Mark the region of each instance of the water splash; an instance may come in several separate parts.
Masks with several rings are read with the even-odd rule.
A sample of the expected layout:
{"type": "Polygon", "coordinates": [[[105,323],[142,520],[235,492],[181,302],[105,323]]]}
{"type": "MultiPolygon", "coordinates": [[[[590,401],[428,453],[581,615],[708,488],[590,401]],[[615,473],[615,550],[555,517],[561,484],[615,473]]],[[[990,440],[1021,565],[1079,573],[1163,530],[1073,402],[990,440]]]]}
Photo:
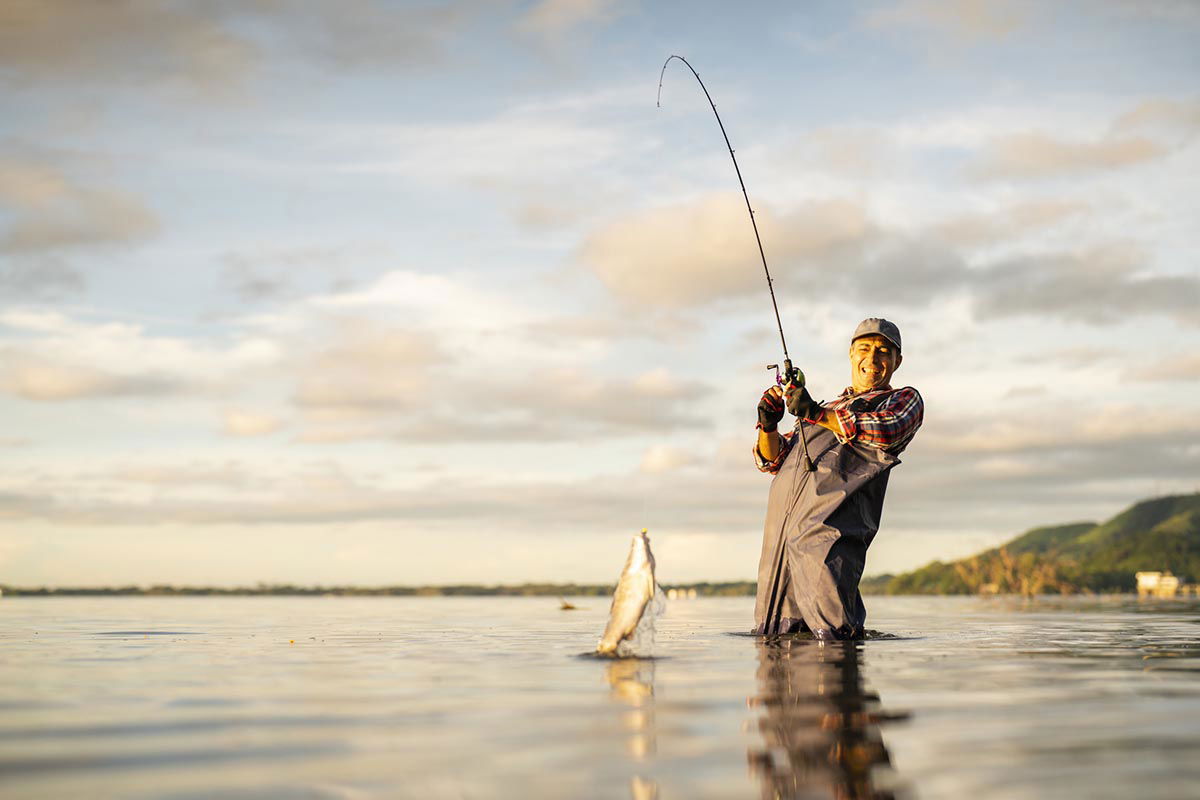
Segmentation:
{"type": "Polygon", "coordinates": [[[667,602],[666,596],[661,587],[655,584],[655,592],[647,604],[639,621],[632,634],[617,644],[615,656],[620,658],[639,657],[652,657],[655,645],[656,623],[658,617],[665,613],[667,602]]]}

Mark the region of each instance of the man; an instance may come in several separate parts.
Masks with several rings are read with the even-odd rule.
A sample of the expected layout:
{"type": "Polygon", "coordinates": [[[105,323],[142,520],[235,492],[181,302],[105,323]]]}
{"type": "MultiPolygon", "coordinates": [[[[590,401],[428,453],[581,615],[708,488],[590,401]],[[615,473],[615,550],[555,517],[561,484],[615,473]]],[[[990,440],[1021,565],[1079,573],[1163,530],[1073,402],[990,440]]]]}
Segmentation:
{"type": "Polygon", "coordinates": [[[820,639],[848,639],[862,637],[866,611],[858,588],[868,548],[878,529],[890,470],[900,462],[897,457],[914,436],[923,419],[923,400],[914,388],[892,389],[890,379],[902,362],[900,333],[895,323],[871,317],[858,325],[850,342],[851,384],[835,402],[824,405],[812,401],[801,376],[784,391],[774,385],[764,393],[758,407],[759,423],[755,457],[760,471],[775,474],[770,491],[759,570],[754,633],[771,634],[810,631],[820,639]],[[777,429],[785,407],[801,420],[792,433],[780,435],[777,429]],[[812,466],[807,465],[799,436],[804,436],[812,466]]]}

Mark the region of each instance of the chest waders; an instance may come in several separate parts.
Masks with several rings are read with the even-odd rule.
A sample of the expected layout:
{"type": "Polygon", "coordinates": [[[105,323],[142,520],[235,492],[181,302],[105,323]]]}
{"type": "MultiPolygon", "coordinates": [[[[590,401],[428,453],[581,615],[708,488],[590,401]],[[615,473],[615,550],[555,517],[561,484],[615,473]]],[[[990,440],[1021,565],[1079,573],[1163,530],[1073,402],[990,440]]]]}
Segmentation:
{"type": "Polygon", "coordinates": [[[777,634],[810,631],[819,638],[842,639],[862,636],[866,613],[858,586],[864,570],[867,550],[878,530],[890,469],[901,462],[896,456],[879,449],[851,443],[841,444],[830,430],[814,425],[796,433],[805,436],[816,470],[804,469],[802,447],[793,447],[771,484],[759,565],[754,633],[777,634]]]}

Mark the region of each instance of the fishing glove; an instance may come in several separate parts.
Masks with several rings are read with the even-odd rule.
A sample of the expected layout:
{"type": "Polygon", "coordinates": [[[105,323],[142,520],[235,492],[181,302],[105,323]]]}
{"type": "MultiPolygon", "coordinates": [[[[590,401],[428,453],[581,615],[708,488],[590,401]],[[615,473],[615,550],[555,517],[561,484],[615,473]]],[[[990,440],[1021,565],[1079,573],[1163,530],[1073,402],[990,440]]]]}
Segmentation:
{"type": "Polygon", "coordinates": [[[775,432],[783,416],[784,410],[784,400],[779,392],[773,390],[777,387],[770,387],[764,393],[758,405],[758,413],[759,427],[766,432],[775,432]]]}
{"type": "Polygon", "coordinates": [[[787,410],[793,415],[802,419],[809,419],[816,418],[825,409],[813,400],[806,387],[792,384],[785,389],[787,410]]]}

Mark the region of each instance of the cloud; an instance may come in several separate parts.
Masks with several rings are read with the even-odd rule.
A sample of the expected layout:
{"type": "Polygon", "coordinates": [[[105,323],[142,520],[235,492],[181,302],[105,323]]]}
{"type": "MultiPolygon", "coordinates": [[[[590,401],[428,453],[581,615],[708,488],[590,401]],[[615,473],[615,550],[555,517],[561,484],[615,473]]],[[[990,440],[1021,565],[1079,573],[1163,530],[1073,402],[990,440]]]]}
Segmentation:
{"type": "Polygon", "coordinates": [[[712,422],[699,414],[695,407],[712,394],[712,388],[700,382],[679,379],[659,369],[626,378],[603,378],[576,368],[544,367],[474,375],[467,390],[450,380],[435,382],[427,373],[407,376],[398,383],[387,377],[374,386],[362,375],[361,394],[350,397],[336,390],[326,407],[305,406],[303,441],[332,443],[362,439],[389,440],[426,444],[444,441],[447,430],[463,441],[490,442],[540,441],[545,442],[582,441],[598,437],[634,436],[656,431],[692,430],[710,427],[712,422]]]}
{"type": "MultiPolygon", "coordinates": [[[[837,293],[852,292],[861,303],[921,308],[956,297],[967,297],[976,317],[985,321],[1033,315],[1096,325],[1116,324],[1133,316],[1159,315],[1196,325],[1195,307],[1200,303],[1200,278],[1155,270],[1147,250],[1124,241],[1069,249],[1035,239],[1093,212],[1091,203],[1047,198],[1014,204],[993,212],[952,216],[911,231],[890,229],[871,217],[863,206],[844,200],[816,201],[780,217],[761,209],[757,215],[778,286],[805,285],[818,278],[824,289],[837,293]],[[986,248],[1005,247],[1001,258],[986,248]]],[[[587,237],[580,250],[581,259],[617,299],[636,307],[695,308],[762,291],[763,279],[752,232],[736,195],[712,195],[690,204],[656,209],[610,223],[587,237]]]]}
{"type": "Polygon", "coordinates": [[[659,369],[599,370],[618,344],[675,333],[670,320],[661,325],[639,318],[628,324],[601,315],[564,315],[563,306],[526,306],[473,280],[395,270],[366,285],[346,291],[310,297],[284,313],[248,323],[271,333],[293,356],[287,359],[292,405],[298,413],[295,428],[300,441],[330,443],[363,440],[427,443],[441,441],[448,429],[467,439],[485,441],[555,441],[636,435],[647,431],[705,427],[711,423],[697,411],[714,390],[707,384],[659,369]]]}
{"type": "Polygon", "coordinates": [[[194,87],[207,88],[229,83],[240,77],[257,58],[257,50],[249,41],[228,31],[210,6],[166,4],[152,0],[129,0],[99,4],[73,2],[69,0],[9,0],[0,6],[0,78],[11,84],[97,82],[178,81],[194,87]]]}
{"type": "Polygon", "coordinates": [[[619,131],[611,127],[585,124],[547,109],[514,107],[493,118],[465,123],[434,123],[368,126],[353,124],[317,125],[301,133],[311,132],[316,163],[324,162],[329,169],[352,173],[397,174],[443,187],[448,180],[484,188],[498,185],[507,189],[511,180],[530,181],[526,165],[537,164],[540,175],[578,175],[585,169],[609,164],[628,143],[621,140],[619,131]]]}
{"type": "Polygon", "coordinates": [[[0,240],[0,252],[25,253],[93,244],[126,244],[147,238],[158,230],[158,220],[136,197],[120,190],[82,185],[71,180],[60,170],[48,164],[7,159],[0,161],[0,205],[10,212],[12,219],[0,240]]]}
{"type": "Polygon", "coordinates": [[[1021,4],[996,0],[957,0],[951,3],[940,0],[904,0],[895,4],[871,11],[865,17],[866,24],[872,28],[888,29],[898,25],[925,29],[935,34],[968,40],[1005,38],[1021,27],[1026,21],[1029,10],[1021,4]]]}
{"type": "Polygon", "coordinates": [[[904,457],[906,464],[894,475],[889,490],[888,521],[892,526],[930,531],[990,530],[1014,535],[1034,524],[1101,518],[1134,501],[1153,495],[1196,490],[1194,475],[1200,474],[1200,448],[1194,446],[1200,427],[1179,414],[1177,409],[1124,405],[1084,405],[1043,397],[1009,400],[1007,413],[963,414],[928,406],[925,425],[904,457]],[[966,515],[945,514],[950,505],[971,510],[966,515]]]}
{"type": "Polygon", "coordinates": [[[646,450],[639,466],[641,472],[651,474],[659,474],[671,472],[696,464],[697,460],[694,454],[682,449],[661,444],[657,444],[646,450]]]}
{"type": "Polygon", "coordinates": [[[281,354],[274,341],[240,335],[227,342],[198,340],[149,334],[141,324],[126,322],[90,322],[73,319],[57,312],[26,309],[0,310],[0,330],[8,329],[0,369],[0,389],[32,401],[56,401],[133,395],[152,396],[189,391],[207,391],[236,375],[276,363],[281,354]]]}
{"type": "Polygon", "coordinates": [[[1185,353],[1179,355],[1157,360],[1126,370],[1121,378],[1126,381],[1147,382],[1181,382],[1200,381],[1200,355],[1185,353]]]}
{"type": "Polygon", "coordinates": [[[423,7],[406,3],[393,4],[376,0],[346,0],[333,7],[320,2],[306,6],[303,13],[295,13],[287,7],[254,9],[254,13],[285,37],[305,58],[344,68],[392,66],[410,68],[442,63],[458,29],[487,4],[466,2],[423,7]]]}
{"type": "Polygon", "coordinates": [[[84,280],[80,272],[58,258],[50,256],[33,259],[10,257],[7,264],[0,268],[0,298],[13,298],[25,302],[56,298],[78,293],[84,288],[84,280]]]}
{"type": "Polygon", "coordinates": [[[981,179],[1014,178],[1039,178],[1076,175],[1122,168],[1160,158],[1170,151],[1162,145],[1145,137],[1109,137],[1092,141],[1068,140],[1037,132],[1000,136],[987,145],[968,168],[970,173],[981,179]]]}
{"type": "Polygon", "coordinates": [[[1027,201],[987,213],[974,213],[957,215],[934,224],[929,228],[928,235],[938,241],[957,248],[972,248],[1014,241],[1034,233],[1052,228],[1067,220],[1084,215],[1092,209],[1091,204],[1081,201],[1048,199],[1027,201]]]}
{"type": "MultiPolygon", "coordinates": [[[[688,204],[653,209],[613,221],[586,237],[579,256],[614,295],[632,304],[661,306],[700,305],[731,296],[761,291],[764,278],[757,256],[758,250],[742,197],[727,193],[706,196],[688,204]]],[[[811,203],[780,218],[763,206],[755,210],[760,233],[770,244],[770,260],[777,263],[786,260],[816,262],[861,245],[872,231],[865,209],[850,200],[831,200],[811,203]]]]}
{"type": "Polygon", "coordinates": [[[153,396],[173,393],[182,389],[178,383],[165,376],[114,373],[81,365],[64,364],[5,353],[5,364],[0,369],[0,389],[27,400],[40,401],[60,401],[86,398],[128,396],[153,396]]]}
{"type": "Polygon", "coordinates": [[[971,288],[976,314],[983,320],[1020,316],[1038,316],[1103,325],[1119,323],[1132,316],[1165,315],[1189,325],[1200,324],[1194,310],[1200,305],[1200,278],[1193,275],[1176,275],[1146,272],[1148,256],[1139,249],[1126,246],[1111,246],[1080,252],[1052,253],[1008,259],[991,265],[972,275],[971,288]]]}
{"type": "Polygon", "coordinates": [[[226,253],[220,258],[223,263],[222,281],[240,300],[248,303],[279,302],[313,292],[344,292],[353,282],[354,266],[383,259],[391,260],[395,256],[376,247],[347,244],[286,247],[252,247],[226,253]]]}
{"type": "Polygon", "coordinates": [[[1110,362],[1125,355],[1121,351],[1103,347],[1087,346],[1067,347],[1049,350],[1041,349],[1023,356],[1018,360],[1023,363],[1034,364],[1045,364],[1058,365],[1083,363],[1110,362]]]}
{"type": "Polygon", "coordinates": [[[541,0],[534,5],[516,22],[515,27],[519,32],[528,33],[550,40],[555,40],[581,27],[596,24],[606,24],[616,17],[619,3],[615,0],[541,0]]]}
{"type": "Polygon", "coordinates": [[[879,179],[895,169],[904,155],[899,146],[899,142],[882,130],[849,125],[844,125],[814,130],[805,135],[795,148],[795,154],[799,158],[804,172],[810,175],[814,172],[824,172],[847,176],[858,179],[879,179]]]}
{"type": "Polygon", "coordinates": [[[266,435],[278,431],[282,426],[282,422],[276,417],[272,415],[240,410],[227,410],[224,415],[223,431],[229,435],[239,437],[250,437],[266,435]]]}
{"type": "Polygon", "coordinates": [[[157,463],[117,466],[106,472],[90,472],[75,477],[82,482],[96,484],[112,483],[145,485],[157,489],[172,488],[190,490],[198,487],[258,491],[265,487],[256,480],[246,465],[236,462],[217,463],[198,461],[191,461],[186,463],[157,463]]]}
{"type": "Polygon", "coordinates": [[[523,479],[500,473],[447,476],[419,484],[398,485],[354,474],[336,465],[316,464],[289,465],[287,471],[241,463],[204,463],[123,465],[79,475],[49,485],[11,481],[0,487],[0,518],[45,521],[77,525],[137,525],[154,524],[255,526],[280,523],[313,526],[370,521],[391,522],[394,533],[428,529],[430,525],[470,525],[492,531],[535,529],[555,533],[628,528],[631,509],[644,507],[643,498],[653,497],[655,506],[671,510],[672,525],[684,530],[728,532],[759,528],[767,480],[754,469],[746,452],[746,469],[735,476],[689,471],[687,475],[631,473],[582,479],[523,479]]]}
{"type": "MultiPolygon", "coordinates": [[[[425,483],[398,485],[379,476],[356,476],[335,465],[263,465],[233,464],[145,465],[75,476],[46,485],[10,476],[0,495],[0,516],[86,525],[174,523],[188,525],[337,524],[376,520],[395,525],[394,531],[424,531],[429,526],[485,525],[488,532],[535,529],[560,533],[628,527],[631,511],[641,508],[640,518],[658,516],[676,530],[751,535],[760,529],[770,478],[754,471],[749,454],[752,436],[719,444],[712,453],[693,453],[665,443],[644,453],[641,465],[624,474],[525,480],[514,474],[464,472],[441,474],[425,483]]],[[[1200,463],[1200,450],[1192,444],[1200,428],[1170,411],[1113,405],[1083,413],[1053,414],[1039,398],[1040,416],[1023,407],[1014,415],[947,416],[946,410],[931,415],[892,480],[885,530],[954,531],[992,529],[1014,535],[1029,524],[1098,516],[1149,493],[1190,489],[1200,463]],[[968,516],[947,514],[948,500],[972,510],[968,516]]]]}
{"type": "Polygon", "coordinates": [[[29,86],[47,83],[110,88],[115,84],[144,87],[177,86],[215,98],[244,85],[246,79],[265,64],[352,68],[385,66],[403,68],[422,67],[442,61],[459,28],[488,8],[483,2],[424,7],[364,0],[347,0],[334,6],[324,3],[304,3],[300,8],[271,2],[183,4],[143,0],[125,0],[101,4],[73,2],[69,0],[9,0],[0,6],[0,80],[14,86],[29,86]]]}
{"type": "Polygon", "coordinates": [[[945,453],[968,453],[973,455],[1021,453],[1031,457],[1042,451],[1068,452],[1077,448],[1106,447],[1124,443],[1150,443],[1177,444],[1200,433],[1200,420],[1186,418],[1169,409],[1137,408],[1109,405],[1091,409],[1085,414],[1061,415],[1032,423],[1024,415],[960,418],[947,421],[932,432],[926,432],[923,443],[945,453]]]}
{"type": "Polygon", "coordinates": [[[1194,100],[1182,101],[1160,98],[1144,101],[1129,111],[1118,116],[1112,124],[1111,129],[1115,134],[1127,134],[1133,132],[1147,130],[1179,135],[1188,138],[1200,131],[1200,101],[1194,100]]]}
{"type": "Polygon", "coordinates": [[[423,402],[432,401],[430,368],[449,357],[432,336],[397,327],[389,327],[363,320],[348,320],[343,322],[334,342],[307,360],[302,369],[294,401],[300,408],[342,417],[357,416],[382,408],[390,412],[409,411],[423,402]]]}

